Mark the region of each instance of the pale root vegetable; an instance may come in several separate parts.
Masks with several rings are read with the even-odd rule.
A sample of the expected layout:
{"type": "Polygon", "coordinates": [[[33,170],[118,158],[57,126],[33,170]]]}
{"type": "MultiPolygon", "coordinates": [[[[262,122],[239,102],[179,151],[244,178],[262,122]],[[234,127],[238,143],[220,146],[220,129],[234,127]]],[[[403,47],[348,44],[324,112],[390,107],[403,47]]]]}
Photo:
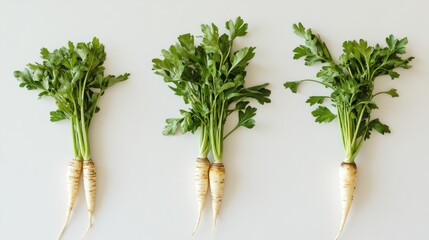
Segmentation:
{"type": "Polygon", "coordinates": [[[92,226],[92,219],[95,202],[96,183],[95,176],[95,167],[91,159],[90,142],[89,137],[90,129],[94,115],[100,110],[98,102],[108,88],[128,79],[129,72],[118,76],[104,74],[105,67],[103,65],[106,59],[106,53],[103,45],[95,36],[91,42],[86,43],[82,42],[75,44],[69,41],[67,46],[50,51],[44,47],[40,50],[43,63],[28,64],[28,68],[21,71],[15,71],[14,75],[20,82],[20,87],[25,87],[29,90],[40,90],[39,96],[52,97],[57,106],[56,110],[50,112],[50,120],[54,122],[69,120],[71,124],[71,132],[74,154],[74,160],[69,164],[68,175],[68,186],[69,198],[66,221],[60,233],[60,238],[68,221],[76,196],[81,172],[83,171],[85,192],[87,201],[90,221],[88,229],[92,226]]]}
{"type": "Polygon", "coordinates": [[[350,163],[342,162],[340,166],[339,173],[340,188],[341,200],[341,221],[339,230],[337,234],[336,239],[338,239],[346,221],[353,199],[355,189],[356,185],[357,173],[357,166],[354,162],[350,163]]]}
{"type": "Polygon", "coordinates": [[[198,228],[200,221],[202,213],[203,208],[204,206],[209,185],[209,175],[210,163],[208,159],[206,158],[198,158],[195,163],[195,178],[194,180],[197,198],[198,210],[197,222],[194,230],[193,233],[194,234],[198,228]]]}
{"type": "Polygon", "coordinates": [[[392,80],[401,76],[396,70],[400,68],[405,69],[411,68],[410,62],[415,58],[400,56],[406,53],[407,38],[397,39],[391,34],[385,39],[387,46],[383,47],[379,44],[372,46],[366,41],[362,39],[342,42],[343,51],[338,60],[334,59],[324,41],[310,29],[307,29],[300,23],[292,25],[297,35],[305,39],[305,44],[300,45],[293,50],[295,59],[304,59],[307,66],[311,66],[317,63],[322,63],[321,70],[317,72],[316,79],[305,79],[297,81],[289,81],[284,84],[285,88],[290,89],[294,94],[303,82],[310,82],[317,83],[328,89],[330,93],[324,93],[323,96],[317,95],[309,97],[306,102],[318,106],[312,113],[318,123],[328,123],[337,118],[339,126],[341,139],[345,154],[345,159],[340,168],[341,210],[342,217],[339,230],[336,237],[338,239],[346,221],[352,202],[356,184],[357,170],[355,160],[363,146],[364,142],[370,138],[373,131],[383,134],[390,133],[390,127],[378,119],[371,116],[372,111],[378,108],[376,101],[376,97],[383,94],[398,98],[399,94],[395,88],[376,92],[376,78],[389,76],[392,80]],[[336,113],[331,111],[335,109],[336,113]]]}
{"type": "Polygon", "coordinates": [[[90,159],[91,160],[84,160],[83,163],[83,179],[85,196],[88,209],[89,219],[89,224],[84,236],[84,238],[86,234],[91,227],[93,222],[93,214],[95,205],[96,187],[96,171],[94,162],[90,159]]]}
{"type": "MultiPolygon", "coordinates": [[[[261,104],[269,103],[270,90],[266,88],[268,83],[247,87],[245,85],[246,68],[255,55],[255,47],[246,47],[239,49],[233,45],[235,39],[246,35],[248,26],[240,16],[235,21],[231,20],[227,21],[225,25],[229,33],[221,34],[218,27],[214,24],[201,24],[202,35],[196,37],[188,33],[179,36],[175,44],[162,51],[163,59],[156,58],[152,60],[156,74],[162,76],[176,95],[181,96],[187,105],[187,110],[181,109],[179,118],[168,118],[163,133],[167,135],[175,135],[179,130],[183,133],[189,132],[194,133],[199,129],[200,137],[200,157],[205,159],[211,150],[213,161],[209,171],[209,182],[212,196],[213,218],[213,224],[216,224],[216,219],[221,205],[224,185],[225,169],[222,163],[225,139],[240,127],[253,128],[255,123],[256,108],[251,106],[251,100],[255,100],[261,104]],[[225,125],[228,117],[234,113],[238,114],[237,123],[225,132],[225,125]]],[[[205,198],[206,183],[199,182],[205,178],[207,163],[204,163],[204,170],[198,168],[201,163],[197,162],[196,178],[197,196],[199,204],[198,218],[195,231],[198,227],[205,198]]]]}
{"type": "Polygon", "coordinates": [[[213,221],[213,229],[214,229],[221,205],[224,187],[225,173],[225,168],[223,163],[213,163],[210,168],[209,172],[210,186],[211,195],[212,199],[213,221]]]}
{"type": "Polygon", "coordinates": [[[69,163],[67,169],[67,184],[68,200],[67,207],[66,220],[62,228],[58,237],[59,240],[61,238],[69,219],[72,210],[76,199],[77,194],[80,181],[80,178],[82,170],[82,165],[83,165],[82,161],[73,159],[69,163]]]}

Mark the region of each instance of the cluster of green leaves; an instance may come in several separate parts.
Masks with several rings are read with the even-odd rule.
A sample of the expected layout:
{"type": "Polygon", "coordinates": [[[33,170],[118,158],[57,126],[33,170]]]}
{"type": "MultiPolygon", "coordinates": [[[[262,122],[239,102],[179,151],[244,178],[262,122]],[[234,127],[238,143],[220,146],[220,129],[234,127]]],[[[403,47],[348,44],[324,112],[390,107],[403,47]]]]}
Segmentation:
{"type": "Polygon", "coordinates": [[[104,94],[105,90],[119,82],[128,79],[129,74],[127,73],[116,77],[112,75],[104,76],[104,69],[103,64],[106,58],[106,54],[104,49],[104,45],[100,43],[98,39],[94,37],[91,43],[77,43],[75,46],[72,42],[68,42],[68,47],[62,47],[51,52],[45,48],[41,48],[41,53],[42,63],[29,64],[23,71],[15,71],[14,75],[20,82],[20,87],[25,87],[29,90],[37,90],[41,91],[39,97],[48,96],[54,99],[58,109],[50,113],[50,120],[54,122],[66,119],[70,119],[72,124],[72,134],[76,159],[90,159],[90,151],[88,137],[88,131],[94,114],[100,110],[97,104],[100,97],[104,94]]]}
{"type": "Polygon", "coordinates": [[[190,105],[188,110],[180,110],[181,118],[171,118],[166,120],[167,124],[163,133],[167,135],[175,134],[179,127],[182,132],[194,132],[199,128],[201,129],[200,154],[206,156],[211,149],[216,161],[221,161],[223,150],[223,139],[240,127],[252,128],[255,124],[254,118],[257,109],[249,105],[249,99],[255,99],[261,104],[270,102],[269,96],[271,92],[267,89],[268,83],[250,87],[245,87],[246,68],[255,54],[255,47],[247,47],[234,51],[233,44],[235,39],[246,35],[248,26],[239,16],[235,21],[230,20],[226,22],[226,28],[230,34],[220,34],[217,26],[213,24],[209,25],[203,24],[201,28],[203,34],[201,43],[196,44],[194,35],[185,34],[178,37],[178,42],[167,50],[162,50],[163,59],[153,59],[153,69],[157,74],[162,76],[165,82],[169,83],[175,94],[182,97],[185,103],[190,105]],[[228,116],[234,112],[238,112],[238,121],[235,127],[224,136],[224,125],[228,116]]]}
{"type": "Polygon", "coordinates": [[[294,49],[294,59],[304,58],[306,65],[310,66],[316,63],[323,63],[322,69],[317,73],[318,80],[306,79],[306,80],[286,82],[284,86],[295,93],[302,82],[308,81],[318,83],[332,90],[331,96],[310,96],[307,101],[310,105],[321,105],[311,113],[316,118],[316,122],[330,122],[338,116],[342,140],[346,153],[346,161],[353,162],[361,147],[363,142],[370,137],[371,131],[375,130],[381,134],[390,133],[389,127],[378,119],[371,119],[371,111],[378,108],[373,98],[380,94],[387,94],[394,98],[399,96],[396,89],[374,93],[374,82],[377,77],[389,75],[391,79],[400,77],[396,68],[410,69],[409,63],[414,57],[402,58],[401,55],[406,53],[407,38],[397,39],[392,35],[386,38],[387,47],[382,47],[378,44],[374,46],[369,46],[366,40],[352,41],[344,41],[343,46],[343,52],[337,64],[333,59],[326,45],[318,35],[313,34],[312,29],[305,29],[303,25],[299,23],[292,26],[297,35],[305,39],[305,44],[294,49]],[[336,115],[328,107],[319,104],[324,104],[327,99],[337,111],[336,115]]]}

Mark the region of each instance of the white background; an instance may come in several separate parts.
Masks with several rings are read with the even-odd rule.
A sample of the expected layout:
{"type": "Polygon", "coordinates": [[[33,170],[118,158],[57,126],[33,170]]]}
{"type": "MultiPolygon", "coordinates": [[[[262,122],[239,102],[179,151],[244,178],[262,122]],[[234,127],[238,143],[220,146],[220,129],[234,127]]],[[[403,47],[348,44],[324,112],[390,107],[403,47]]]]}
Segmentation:
{"type": "MultiPolygon", "coordinates": [[[[74,42],[89,41],[96,35],[105,44],[107,53],[106,72],[112,74],[131,73],[130,79],[108,90],[100,102],[101,111],[95,117],[90,134],[93,158],[97,166],[98,189],[94,225],[87,238],[92,240],[143,239],[166,240],[211,239],[211,202],[207,202],[199,230],[194,237],[190,236],[197,216],[193,185],[193,165],[198,152],[198,137],[190,134],[166,137],[161,134],[165,118],[178,116],[178,109],[185,107],[181,99],[174,95],[160,77],[153,74],[151,59],[160,56],[160,50],[174,43],[177,35],[190,32],[198,36],[200,24],[214,22],[223,29],[225,21],[241,16],[249,25],[249,34],[237,42],[237,47],[256,46],[256,56],[248,67],[248,85],[270,82],[273,103],[258,107],[255,129],[240,129],[226,141],[224,159],[227,175],[224,199],[214,238],[220,240],[304,239],[333,240],[340,221],[340,206],[337,173],[338,167],[344,156],[336,122],[320,125],[315,122],[305,101],[308,96],[323,94],[324,89],[310,84],[303,85],[297,95],[283,89],[284,81],[314,77],[319,67],[305,67],[302,60],[292,61],[292,50],[303,41],[292,33],[291,25],[299,21],[321,34],[335,57],[340,54],[342,41],[363,38],[372,44],[384,42],[385,37],[392,33],[396,36],[410,38],[406,56],[415,56],[412,70],[400,70],[401,78],[391,81],[387,78],[378,79],[377,90],[398,88],[400,98],[382,96],[377,99],[380,109],[373,114],[391,126],[392,133],[384,136],[375,133],[365,144],[356,161],[359,168],[358,184],[352,209],[341,240],[429,240],[428,146],[429,116],[427,101],[429,85],[429,18],[427,1],[394,0],[264,1],[198,0],[176,1],[171,0],[73,1],[58,0],[24,1],[0,0],[0,240],[54,240],[63,224],[66,210],[65,165],[73,157],[69,122],[49,123],[49,112],[56,107],[50,99],[37,100],[37,94],[18,87],[12,71],[23,69],[27,63],[38,61],[40,48],[54,49],[63,46],[70,40],[74,42]]],[[[87,225],[86,206],[81,188],[64,240],[80,239],[87,225]]]]}

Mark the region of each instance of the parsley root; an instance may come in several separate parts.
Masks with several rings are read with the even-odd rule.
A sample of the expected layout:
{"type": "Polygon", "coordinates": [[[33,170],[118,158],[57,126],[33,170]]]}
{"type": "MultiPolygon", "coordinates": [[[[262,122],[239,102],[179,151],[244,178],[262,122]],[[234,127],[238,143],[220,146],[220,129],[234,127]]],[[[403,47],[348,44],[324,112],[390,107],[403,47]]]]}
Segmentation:
{"type": "Polygon", "coordinates": [[[210,164],[209,160],[205,157],[206,158],[198,158],[195,163],[195,180],[194,180],[197,197],[198,211],[197,222],[194,230],[193,233],[195,233],[198,228],[200,221],[202,213],[203,208],[205,203],[207,193],[209,185],[209,172],[210,164]]]}
{"type": "Polygon", "coordinates": [[[94,162],[90,159],[91,160],[84,160],[83,163],[83,179],[85,196],[88,209],[89,223],[87,231],[91,228],[93,221],[93,215],[95,203],[96,189],[96,171],[94,162]]]}
{"type": "Polygon", "coordinates": [[[117,83],[128,79],[129,73],[117,76],[104,75],[104,63],[106,56],[104,45],[100,43],[98,39],[94,37],[92,41],[88,43],[81,42],[76,44],[69,42],[67,46],[52,51],[42,48],[41,53],[42,63],[28,64],[28,68],[15,72],[15,76],[20,82],[20,87],[25,87],[29,90],[41,90],[39,97],[48,96],[54,99],[58,109],[50,113],[50,121],[55,122],[67,119],[71,122],[71,132],[74,154],[74,160],[69,163],[67,174],[67,189],[69,196],[67,207],[66,221],[59,235],[60,239],[67,224],[75,201],[80,179],[81,172],[83,172],[83,179],[89,215],[89,229],[92,225],[92,218],[94,210],[96,188],[95,175],[95,167],[91,158],[89,136],[89,130],[94,116],[100,109],[97,105],[99,100],[106,90],[117,83]]]}
{"type": "Polygon", "coordinates": [[[303,25],[299,23],[292,26],[297,35],[305,39],[305,45],[301,45],[294,49],[294,59],[304,58],[306,66],[310,66],[316,63],[324,64],[316,75],[320,80],[307,79],[298,81],[286,82],[285,87],[296,93],[301,83],[306,82],[312,82],[317,83],[332,91],[328,96],[310,96],[306,102],[312,105],[330,102],[332,107],[337,111],[335,115],[327,106],[319,106],[312,113],[318,123],[328,123],[337,118],[340,129],[341,138],[346,157],[340,168],[340,184],[342,217],[339,231],[336,237],[338,239],[346,221],[353,199],[354,191],[356,184],[357,169],[355,160],[365,140],[369,139],[373,130],[381,134],[390,133],[390,127],[383,123],[377,118],[371,118],[372,111],[378,107],[374,100],[377,95],[384,94],[394,97],[399,97],[396,89],[374,93],[375,79],[381,76],[388,76],[392,79],[398,78],[400,73],[396,72],[397,68],[409,69],[413,57],[403,58],[401,55],[406,53],[407,38],[396,39],[392,34],[385,39],[387,47],[381,47],[381,45],[369,46],[367,41],[361,39],[357,41],[344,41],[343,46],[343,53],[339,58],[339,62],[334,61],[326,45],[318,35],[313,34],[312,29],[305,29],[303,25]]]}
{"type": "Polygon", "coordinates": [[[341,214],[342,214],[340,227],[336,237],[337,240],[343,228],[347,218],[353,199],[355,189],[356,185],[356,180],[358,171],[357,170],[357,165],[354,163],[350,163],[342,162],[340,166],[339,173],[340,190],[341,202],[341,214]]]}
{"type": "Polygon", "coordinates": [[[213,163],[210,168],[209,174],[210,182],[210,188],[212,200],[213,218],[212,217],[213,223],[213,229],[214,229],[221,205],[224,187],[225,183],[224,184],[225,178],[225,171],[224,164],[222,163],[213,163]]]}
{"type": "MultiPolygon", "coordinates": [[[[232,133],[240,127],[253,128],[255,124],[256,107],[250,106],[250,100],[255,100],[262,104],[269,103],[270,90],[266,88],[268,83],[258,85],[250,87],[245,87],[246,68],[255,55],[253,47],[245,47],[235,51],[233,47],[234,40],[247,34],[248,24],[244,22],[240,16],[235,21],[231,20],[226,22],[226,27],[230,34],[220,34],[218,27],[214,24],[209,25],[205,24],[201,25],[202,36],[199,44],[194,43],[196,38],[191,33],[178,36],[178,42],[167,50],[162,50],[163,59],[152,59],[154,72],[163,77],[164,81],[170,84],[170,88],[189,105],[189,110],[180,109],[181,118],[168,118],[163,133],[167,135],[175,135],[179,128],[182,133],[200,131],[200,157],[205,159],[211,150],[214,159],[209,171],[210,187],[212,196],[213,212],[213,224],[215,224],[222,200],[225,174],[222,159],[225,139],[232,133]],[[228,118],[234,112],[238,112],[238,121],[229,132],[225,132],[225,124],[228,118]]],[[[198,211],[197,223],[194,232],[198,227],[205,196],[207,162],[204,163],[204,168],[198,169],[199,163],[197,162],[196,178],[195,183],[197,187],[198,211]]]]}
{"type": "Polygon", "coordinates": [[[68,165],[67,170],[67,182],[68,202],[67,207],[66,220],[62,228],[58,237],[59,240],[61,238],[67,224],[76,199],[77,194],[80,181],[80,178],[82,170],[82,161],[78,160],[71,160],[68,165]]]}

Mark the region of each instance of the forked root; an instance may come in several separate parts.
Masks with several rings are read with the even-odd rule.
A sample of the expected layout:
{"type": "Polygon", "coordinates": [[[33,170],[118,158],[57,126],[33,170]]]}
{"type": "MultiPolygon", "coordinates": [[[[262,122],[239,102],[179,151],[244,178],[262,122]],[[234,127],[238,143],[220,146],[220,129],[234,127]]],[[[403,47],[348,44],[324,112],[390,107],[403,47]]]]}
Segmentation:
{"type": "Polygon", "coordinates": [[[92,226],[92,216],[90,216],[90,222],[83,236],[82,240],[85,240],[87,235],[87,234],[92,226]]]}
{"type": "Polygon", "coordinates": [[[60,232],[58,238],[57,236],[57,240],[60,240],[68,223],[71,212],[71,210],[69,210],[66,216],[66,220],[60,232]]]}

